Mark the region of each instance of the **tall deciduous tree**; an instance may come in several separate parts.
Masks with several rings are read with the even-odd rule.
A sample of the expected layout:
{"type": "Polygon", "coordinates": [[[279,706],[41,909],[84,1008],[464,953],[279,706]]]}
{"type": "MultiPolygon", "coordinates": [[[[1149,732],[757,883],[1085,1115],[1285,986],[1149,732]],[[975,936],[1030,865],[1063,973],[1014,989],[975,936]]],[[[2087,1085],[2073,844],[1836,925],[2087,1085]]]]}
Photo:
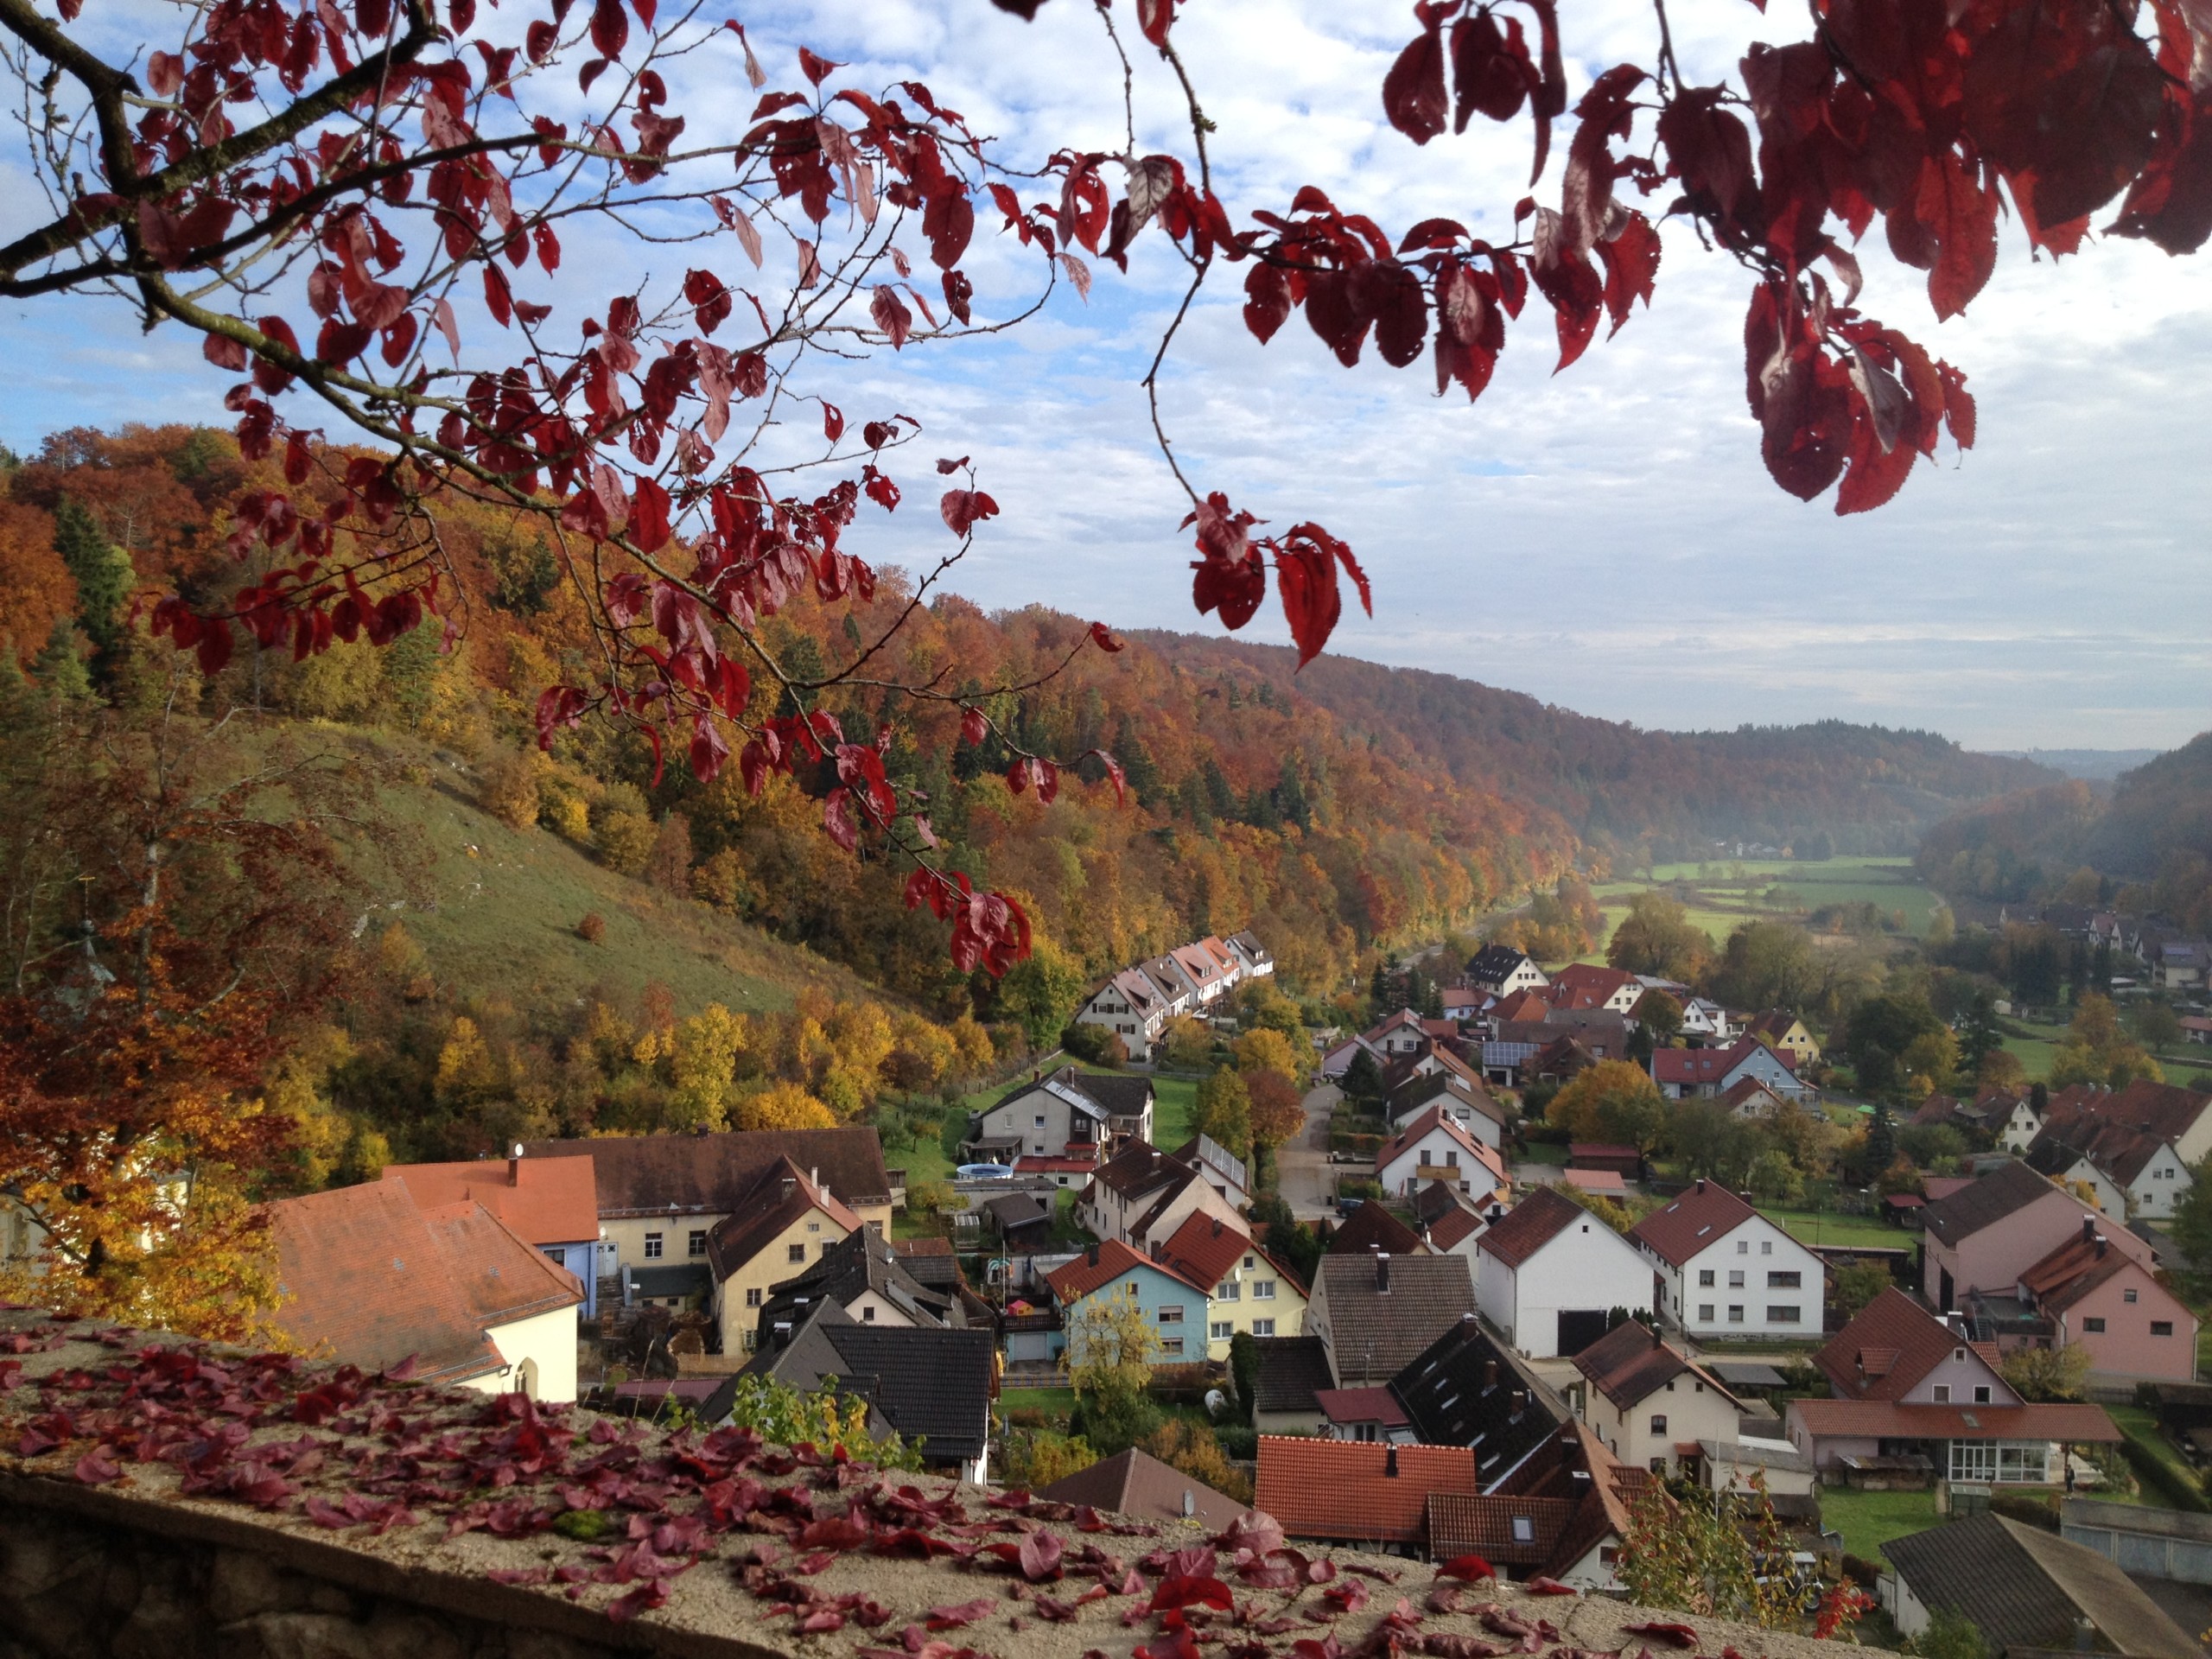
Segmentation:
{"type": "Polygon", "coordinates": [[[1658,892],[1637,893],[1607,944],[1606,959],[1611,966],[1638,974],[1660,976],[1685,983],[1693,983],[1713,952],[1710,937],[1689,920],[1686,906],[1658,892]]]}
{"type": "MultiPolygon", "coordinates": [[[[2212,25],[2190,0],[2125,8],[1974,0],[1940,10],[1887,0],[1827,0],[1808,39],[1748,44],[1732,76],[1692,79],[1657,6],[1649,53],[1599,72],[1571,106],[1567,65],[1586,61],[1549,0],[1436,0],[1381,84],[1383,113],[1412,143],[1513,124],[1531,150],[1531,194],[1468,224],[1435,217],[1390,232],[1388,200],[1337,202],[1319,188],[1233,205],[1219,194],[1202,89],[1236,69],[1186,56],[1171,0],[1094,15],[1132,90],[1113,141],[1009,155],[916,80],[883,87],[803,47],[771,77],[739,23],[642,0],[480,10],[468,0],[331,0],[308,16],[270,0],[185,9],[128,60],[104,55],[79,1],[0,0],[26,126],[22,168],[44,196],[0,254],[0,296],[121,295],[149,324],[181,327],[223,375],[248,459],[282,455],[286,479],[236,515],[235,547],[264,563],[237,592],[168,595],[156,624],[213,671],[244,636],[309,655],[361,635],[388,644],[446,602],[437,505],[461,496],[499,504],[555,545],[598,645],[537,705],[543,736],[593,714],[629,724],[709,778],[734,760],[753,791],[775,775],[829,774],[820,817],[836,842],[912,866],[911,902],[948,923],[957,965],[1001,974],[1028,950],[1024,912],[937,859],[922,790],[886,776],[881,735],[844,730],[816,701],[830,680],[880,681],[879,636],[822,671],[779,649],[766,624],[800,587],[840,603],[876,583],[848,531],[931,480],[905,460],[917,427],[892,408],[841,409],[807,372],[817,356],[921,353],[1012,327],[1146,244],[1179,259],[1189,280],[1140,382],[1176,494],[1159,514],[1193,533],[1192,604],[1238,629],[1274,594],[1302,661],[1325,646],[1347,597],[1370,604],[1369,579],[1339,533],[1249,494],[1184,469],[1156,397],[1163,365],[1205,284],[1241,281],[1246,327],[1264,344],[1298,312],[1341,363],[1430,364],[1438,390],[1481,396],[1509,340],[1536,339],[1563,370],[1651,299],[1661,266],[1656,208],[1745,271],[1745,385],[1765,467],[1786,492],[1853,513],[1886,502],[1923,457],[1975,441],[1967,376],[1865,308],[1854,243],[1875,224],[1948,319],[1988,283],[2008,207],[2037,252],[2074,254],[2105,210],[2110,232],[2192,252],[2212,231],[2212,25]],[[642,223],[679,257],[611,261],[556,290],[565,246],[642,223]],[[742,77],[763,96],[741,135],[687,141],[684,107],[742,77]],[[1140,75],[1187,115],[1187,138],[1148,154],[1135,130],[1140,75]],[[1005,238],[1011,261],[974,258],[978,234],[1005,238]],[[326,422],[373,449],[322,445],[326,422]]],[[[990,746],[1013,791],[1053,798],[1065,764],[1005,729],[992,702],[919,675],[880,688],[941,752],[990,746]]],[[[1001,510],[955,436],[934,446],[946,552],[916,583],[918,606],[1001,510]]],[[[1120,766],[1095,747],[1087,756],[1119,791],[1120,766]]],[[[1073,652],[1119,648],[1098,626],[1073,652]]]]}

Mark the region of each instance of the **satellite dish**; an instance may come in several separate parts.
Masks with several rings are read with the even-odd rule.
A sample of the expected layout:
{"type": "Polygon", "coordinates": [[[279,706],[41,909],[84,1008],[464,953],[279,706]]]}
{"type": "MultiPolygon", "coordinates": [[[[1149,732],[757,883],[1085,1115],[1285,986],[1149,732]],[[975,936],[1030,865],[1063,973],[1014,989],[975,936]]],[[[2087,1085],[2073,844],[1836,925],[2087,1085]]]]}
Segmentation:
{"type": "Polygon", "coordinates": [[[1211,1418],[1219,1420],[1227,1407],[1228,1402],[1224,1391],[1218,1389],[1209,1389],[1205,1397],[1205,1404],[1211,1418]]]}
{"type": "Polygon", "coordinates": [[[525,1155],[525,1149],[522,1143],[518,1142],[513,1145],[511,1156],[517,1159],[520,1159],[525,1155]]]}

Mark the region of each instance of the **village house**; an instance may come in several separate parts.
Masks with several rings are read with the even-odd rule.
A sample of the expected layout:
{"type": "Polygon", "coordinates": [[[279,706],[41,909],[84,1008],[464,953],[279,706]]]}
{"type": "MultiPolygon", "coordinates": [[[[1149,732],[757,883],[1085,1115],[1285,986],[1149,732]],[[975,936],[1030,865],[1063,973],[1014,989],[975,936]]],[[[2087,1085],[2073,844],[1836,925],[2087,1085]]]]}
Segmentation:
{"type": "Polygon", "coordinates": [[[1655,1265],[1656,1306],[1661,1317],[1698,1338],[1801,1338],[1821,1332],[1826,1279],[1823,1263],[1812,1251],[1720,1182],[1699,1178],[1675,1201],[1643,1217],[1627,1236],[1655,1265]]]}
{"type": "Polygon", "coordinates": [[[1820,1046],[1799,1017],[1785,1010],[1773,1009],[1757,1014],[1742,1023],[1742,1033],[1758,1039],[1788,1058],[1797,1070],[1819,1063],[1821,1052],[1820,1046]]]}
{"type": "Polygon", "coordinates": [[[586,1296],[582,1281],[522,1237],[499,1216],[475,1199],[425,1205],[396,1177],[274,1202],[267,1207],[282,1301],[271,1318],[292,1344],[373,1374],[413,1358],[418,1382],[461,1384],[487,1394],[519,1391],[536,1400],[563,1403],[576,1399],[577,1313],[586,1296]]]}
{"type": "MultiPolygon", "coordinates": [[[[1923,1210],[1923,1294],[1931,1306],[1942,1313],[1958,1308],[1964,1293],[1976,1290],[2009,1292],[2026,1269],[2082,1230],[2084,1218],[2101,1226],[2105,1221],[2097,1211],[2018,1160],[2008,1161],[1923,1210]]],[[[2152,1248],[2125,1228],[2110,1229],[2113,1243],[2145,1266],[2153,1265],[2152,1248]]]]}
{"type": "Polygon", "coordinates": [[[2083,1115],[2067,1119],[2050,1118],[2024,1155],[2030,1167],[2062,1184],[2082,1183],[2094,1192],[2098,1207],[2116,1222],[2171,1219],[2180,1195],[2192,1182],[2189,1172],[2170,1145],[2152,1132],[2107,1119],[2083,1115]]]}
{"type": "Polygon", "coordinates": [[[1046,1281],[1064,1313],[1063,1330],[1052,1333],[1049,1348],[1055,1356],[1071,1345],[1081,1358],[1083,1310],[1104,1300],[1124,1302],[1139,1308],[1157,1339],[1154,1363],[1180,1365],[1205,1357],[1208,1288],[1184,1278],[1166,1263],[1141,1255],[1119,1241],[1108,1240],[1051,1272],[1046,1281]]]}
{"type": "MultiPolygon", "coordinates": [[[[1191,1214],[1200,1211],[1243,1229],[1239,1210],[1243,1196],[1232,1184],[1230,1173],[1205,1157],[1192,1160],[1161,1151],[1142,1141],[1131,1141],[1096,1171],[1077,1200],[1077,1219],[1095,1237],[1126,1243],[1147,1255],[1155,1243],[1163,1243],[1191,1214]]],[[[1241,1171],[1239,1161],[1222,1153],[1221,1156],[1241,1171]]]]}
{"type": "Polygon", "coordinates": [[[834,1302],[858,1324],[963,1329],[969,1322],[965,1304],[957,1293],[925,1287],[910,1273],[892,1244],[865,1225],[825,1249],[803,1272],[773,1284],[764,1299],[756,1322],[756,1346],[779,1345],[823,1302],[834,1302]]]}
{"type": "Polygon", "coordinates": [[[1745,1077],[1755,1078],[1780,1096],[1802,1103],[1813,1097],[1815,1091],[1798,1077],[1789,1061],[1759,1039],[1748,1034],[1723,1048],[1657,1049],[1653,1052],[1649,1071],[1665,1097],[1675,1099],[1722,1096],[1745,1077]]]}
{"type": "Polygon", "coordinates": [[[1116,1149],[1133,1140],[1148,1141],[1152,1136],[1155,1096],[1150,1078],[1132,1073],[1084,1073],[1070,1065],[1014,1086],[991,1106],[971,1115],[962,1147],[963,1161],[1012,1163],[1018,1158],[1110,1157],[1116,1149]]]}
{"type": "Polygon", "coordinates": [[[1259,1338],[1303,1334],[1306,1297],[1295,1275],[1265,1252],[1240,1227],[1210,1215],[1193,1213],[1166,1241],[1157,1260],[1183,1280],[1206,1291],[1206,1358],[1227,1360],[1232,1338],[1241,1332],[1259,1338]]]}
{"type": "Polygon", "coordinates": [[[2057,1347],[2077,1344],[2090,1355],[2091,1376],[2104,1386],[2122,1386],[2139,1381],[2194,1381],[2198,1319],[2143,1262],[2111,1242],[2116,1226],[2084,1218],[2080,1234],[2069,1238],[2023,1272],[2009,1296],[1995,1291],[1976,1292],[1966,1302],[1968,1331],[1995,1342],[2002,1352],[2017,1346],[2057,1347]]]}
{"type": "Polygon", "coordinates": [[[1785,1432],[1791,1443],[1824,1473],[1838,1478],[1877,1459],[1905,1459],[1956,1484],[2052,1484],[2063,1479],[2063,1449],[2071,1445],[2117,1444],[2120,1433],[2101,1408],[2088,1403],[2025,1403],[1998,1372],[1995,1344],[1977,1344],[1893,1287],[1886,1289],[1821,1350],[1815,1363],[1829,1381],[1834,1398],[1792,1400],[1786,1410],[1785,1432]]]}
{"type": "Polygon", "coordinates": [[[2103,1090],[2078,1086],[2051,1096],[2046,1119],[2083,1115],[2130,1126],[2155,1135],[2170,1145],[2184,1166],[2193,1166],[2212,1153],[2212,1096],[2170,1084],[2138,1080],[2118,1090],[2103,1090]]]}
{"type": "Polygon", "coordinates": [[[1522,1460],[1573,1416],[1567,1402],[1512,1350],[1486,1330],[1478,1316],[1468,1313],[1454,1323],[1390,1380],[1389,1391],[1402,1410],[1409,1438],[1423,1444],[1466,1446],[1475,1451],[1478,1489],[1486,1491],[1505,1478],[1522,1460]]]}
{"type": "Polygon", "coordinates": [[[1386,1194],[1409,1198],[1424,1183],[1446,1180],[1479,1204],[1508,1189],[1508,1175],[1502,1154],[1449,1116],[1447,1104],[1440,1099],[1376,1152],[1375,1178],[1386,1194]]]}
{"type": "Polygon", "coordinates": [[[1757,1076],[1744,1076],[1719,1096],[1720,1104],[1736,1117],[1750,1121],[1771,1117],[1787,1103],[1782,1095],[1757,1076]]]}
{"type": "Polygon", "coordinates": [[[652,1267],[705,1261],[710,1231],[741,1208],[768,1166],[788,1161],[856,1216],[888,1234],[894,1206],[904,1199],[886,1168],[878,1132],[869,1126],[817,1129],[707,1132],[525,1141],[529,1160],[585,1156],[592,1161],[601,1230],[600,1277],[617,1277],[622,1266],[652,1267]]]}
{"type": "Polygon", "coordinates": [[[1493,1204],[1478,1206],[1453,1183],[1436,1179],[1420,1188],[1413,1198],[1414,1218],[1421,1244],[1433,1253],[1460,1255],[1472,1262],[1476,1257],[1478,1241],[1491,1213],[1503,1214],[1503,1208],[1493,1204]]]}
{"type": "Polygon", "coordinates": [[[1476,1282],[1481,1313],[1523,1354],[1538,1358],[1573,1356],[1605,1334],[1610,1311],[1618,1306],[1637,1317],[1649,1318],[1655,1279],[1649,1262],[1619,1234],[1554,1189],[1539,1186],[1482,1232],[1477,1242],[1476,1282]]]}
{"type": "Polygon", "coordinates": [[[1120,1037],[1127,1058],[1140,1065],[1148,1062],[1169,1021],[1186,1010],[1187,997],[1174,995],[1144,972],[1141,966],[1117,972],[1085,1001],[1075,1015],[1075,1024],[1099,1027],[1120,1037]]]}
{"type": "Polygon", "coordinates": [[[419,1207],[429,1209],[457,1203],[478,1202],[524,1240],[575,1275],[584,1287],[583,1319],[597,1318],[600,1230],[594,1160],[588,1156],[531,1160],[518,1143],[509,1159],[385,1166],[382,1178],[401,1179],[419,1207]]]}
{"type": "Polygon", "coordinates": [[[1446,1115],[1467,1132],[1493,1148],[1503,1149],[1507,1127],[1506,1113],[1480,1081],[1471,1081],[1458,1071],[1440,1070],[1409,1077],[1387,1094],[1382,1115],[1394,1131],[1402,1128],[1433,1105],[1441,1105],[1446,1115]]]}
{"type": "Polygon", "coordinates": [[[1466,979],[1469,985],[1502,999],[1516,992],[1541,988],[1550,982],[1543,971],[1526,953],[1509,946],[1492,944],[1484,946],[1467,963],[1466,979]]]}
{"type": "Polygon", "coordinates": [[[1211,1532],[1224,1531],[1248,1507],[1138,1448],[1133,1447],[1089,1465],[1037,1491],[1037,1498],[1125,1516],[1143,1522],[1194,1522],[1211,1532]]]}
{"type": "Polygon", "coordinates": [[[1370,1198],[1361,1201],[1329,1238],[1325,1254],[1361,1255],[1379,1250],[1395,1256],[1429,1254],[1418,1232],[1397,1217],[1382,1201],[1370,1198]]]}
{"type": "Polygon", "coordinates": [[[1580,1010],[1602,1009],[1629,1016],[1646,989],[1636,975],[1606,966],[1576,963],[1559,969],[1543,993],[1554,1008],[1580,1010]]]}
{"type": "Polygon", "coordinates": [[[1510,1577],[1544,1577],[1587,1594],[1618,1594],[1624,1587],[1615,1569],[1634,1508],[1651,1488],[1650,1473],[1616,1459],[1586,1424],[1572,1420],[1562,1425],[1489,1491],[1474,1500],[1440,1498],[1431,1505],[1431,1548],[1438,1559],[1449,1560],[1464,1553],[1483,1553],[1510,1577]]]}
{"type": "Polygon", "coordinates": [[[1681,1034],[1698,1046],[1707,1046],[1727,1042],[1736,1034],[1726,1009],[1708,999],[1693,996],[1682,1001],[1681,1034]]]}
{"type": "Polygon", "coordinates": [[[1326,1344],[1310,1332],[1298,1338],[1257,1338],[1258,1370],[1253,1389],[1253,1423],[1260,1434],[1319,1436],[1325,1431],[1326,1422],[1317,1397],[1335,1386],[1326,1344]]]}
{"type": "Polygon", "coordinates": [[[1476,1305],[1471,1266],[1463,1257],[1433,1255],[1398,1257],[1378,1252],[1363,1255],[1328,1255],[1322,1258],[1306,1313],[1306,1333],[1320,1338],[1328,1353],[1332,1384],[1338,1389],[1382,1386],[1476,1305]]]}
{"type": "Polygon", "coordinates": [[[895,1433],[910,1444],[918,1441],[925,1466],[980,1486],[989,1478],[992,1403],[998,1393],[998,1355],[990,1330],[861,1323],[834,1301],[824,1301],[775,1345],[759,1351],[740,1375],[765,1376],[810,1395],[833,1383],[839,1396],[867,1402],[869,1432],[880,1440],[895,1433]]]}
{"type": "Polygon", "coordinates": [[[706,1235],[702,1252],[714,1280],[709,1305],[724,1355],[753,1351],[759,1344],[760,1315],[773,1287],[795,1276],[795,1271],[817,1262],[868,1223],[786,1157],[762,1169],[731,1213],[706,1235]]]}
{"type": "Polygon", "coordinates": [[[1672,1477],[1700,1455],[1700,1441],[1734,1441],[1745,1408],[1710,1372],[1687,1358],[1657,1333],[1631,1319],[1576,1354],[1573,1363],[1581,1380],[1571,1390],[1577,1414],[1624,1464],[1672,1477]]]}

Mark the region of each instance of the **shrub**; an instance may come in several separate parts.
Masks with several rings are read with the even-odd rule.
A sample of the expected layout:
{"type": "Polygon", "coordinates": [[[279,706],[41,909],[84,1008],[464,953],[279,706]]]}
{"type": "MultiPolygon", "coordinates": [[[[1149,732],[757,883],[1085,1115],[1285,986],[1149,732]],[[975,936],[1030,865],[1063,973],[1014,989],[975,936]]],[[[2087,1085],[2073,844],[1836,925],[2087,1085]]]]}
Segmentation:
{"type": "Polygon", "coordinates": [[[1230,1423],[1217,1426],[1215,1431],[1216,1438],[1224,1455],[1234,1460],[1249,1460],[1256,1457],[1258,1431],[1249,1424],[1230,1423]]]}
{"type": "Polygon", "coordinates": [[[2058,1499],[2056,1495],[1999,1491],[1990,1496],[1989,1507],[1993,1513],[2053,1532],[2059,1530],[2058,1499]]]}
{"type": "Polygon", "coordinates": [[[643,874],[651,860],[659,829],[646,814],[613,810],[603,815],[596,826],[595,836],[602,863],[622,874],[635,876],[643,874]]]}
{"type": "Polygon", "coordinates": [[[481,804],[488,812],[510,827],[519,830],[533,826],[538,818],[541,804],[538,768],[531,756],[502,752],[487,768],[481,794],[481,804]]]}
{"type": "Polygon", "coordinates": [[[1011,1408],[1007,1414],[1007,1423],[1012,1427],[1041,1428],[1046,1425],[1046,1417],[1043,1408],[1033,1407],[1011,1408]]]}
{"type": "Polygon", "coordinates": [[[588,943],[596,944],[603,939],[606,928],[604,918],[599,912],[593,912],[585,913],[576,925],[575,931],[579,938],[588,943]]]}
{"type": "Polygon", "coordinates": [[[1863,1588],[1871,1590],[1876,1587],[1881,1571],[1875,1564],[1853,1554],[1845,1553],[1841,1564],[1843,1576],[1863,1588]]]}

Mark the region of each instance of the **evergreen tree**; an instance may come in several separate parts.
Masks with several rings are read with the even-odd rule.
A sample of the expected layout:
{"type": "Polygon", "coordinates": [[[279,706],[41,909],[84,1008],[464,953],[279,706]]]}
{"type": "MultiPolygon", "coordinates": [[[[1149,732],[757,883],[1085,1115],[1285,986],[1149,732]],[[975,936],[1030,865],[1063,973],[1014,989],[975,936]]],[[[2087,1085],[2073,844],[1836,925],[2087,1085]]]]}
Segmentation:
{"type": "Polygon", "coordinates": [[[1293,757],[1286,756],[1282,763],[1280,779],[1276,791],[1276,802],[1282,819],[1306,831],[1312,828],[1311,804],[1299,772],[1297,762],[1293,757]]]}
{"type": "Polygon", "coordinates": [[[1247,796],[1243,815],[1245,822],[1262,830],[1272,830],[1279,829],[1281,820],[1275,799],[1269,791],[1255,786],[1247,796]]]}
{"type": "Polygon", "coordinates": [[[92,682],[79,644],[80,636],[67,618],[59,618],[48,641],[34,662],[32,672],[39,686],[57,702],[73,702],[92,696],[92,682]]]}
{"type": "Polygon", "coordinates": [[[1141,804],[1154,808],[1160,804],[1162,785],[1158,768],[1132,721],[1125,715],[1118,724],[1112,752],[1122,766],[1128,788],[1141,804]]]}
{"type": "Polygon", "coordinates": [[[1868,1179],[1878,1177],[1893,1164],[1897,1156],[1896,1130],[1886,1103],[1877,1104],[1868,1133],[1866,1151],[1868,1179]]]}
{"type": "Polygon", "coordinates": [[[1236,820],[1240,804],[1231,785],[1216,760],[1209,757],[1203,769],[1204,781],[1212,817],[1236,820]]]}
{"type": "Polygon", "coordinates": [[[122,639],[125,609],[137,580],[128,553],[109,543],[89,512],[73,498],[64,496],[57,507],[53,545],[77,584],[79,624],[95,648],[98,661],[104,673],[122,639]]]}

